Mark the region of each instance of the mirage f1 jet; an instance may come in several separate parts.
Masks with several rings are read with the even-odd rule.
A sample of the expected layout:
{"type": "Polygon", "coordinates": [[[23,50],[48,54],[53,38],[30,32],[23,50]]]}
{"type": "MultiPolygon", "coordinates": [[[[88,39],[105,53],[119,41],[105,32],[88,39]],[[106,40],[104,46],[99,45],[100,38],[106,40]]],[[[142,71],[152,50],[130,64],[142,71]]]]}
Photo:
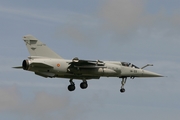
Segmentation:
{"type": "Polygon", "coordinates": [[[162,77],[161,75],[156,73],[145,70],[143,69],[148,66],[152,66],[151,64],[147,64],[147,65],[141,68],[138,67],[133,64],[126,62],[113,61],[91,60],[86,60],[80,59],[76,57],[74,59],[70,60],[64,59],[57,54],[40,41],[36,38],[31,35],[27,35],[23,37],[24,41],[30,54],[30,55],[27,59],[22,61],[22,66],[16,67],[13,68],[22,69],[33,72],[37,75],[47,78],[56,78],[54,77],[63,78],[69,78],[70,85],[67,87],[69,91],[74,91],[75,89],[75,83],[72,81],[75,79],[82,80],[80,87],[85,90],[88,86],[87,80],[94,79],[98,79],[101,77],[115,77],[122,78],[120,92],[125,92],[125,90],[124,86],[128,77],[132,78],[133,79],[136,77],[162,77]]]}

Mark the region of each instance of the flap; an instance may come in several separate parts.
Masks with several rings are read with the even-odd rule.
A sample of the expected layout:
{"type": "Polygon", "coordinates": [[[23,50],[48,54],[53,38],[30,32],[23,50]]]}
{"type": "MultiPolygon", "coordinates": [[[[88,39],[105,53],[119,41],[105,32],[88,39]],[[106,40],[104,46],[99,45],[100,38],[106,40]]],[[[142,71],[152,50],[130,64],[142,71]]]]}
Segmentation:
{"type": "Polygon", "coordinates": [[[55,74],[54,73],[44,72],[35,72],[35,74],[43,77],[47,77],[45,78],[50,77],[51,78],[55,76],[55,74]]]}

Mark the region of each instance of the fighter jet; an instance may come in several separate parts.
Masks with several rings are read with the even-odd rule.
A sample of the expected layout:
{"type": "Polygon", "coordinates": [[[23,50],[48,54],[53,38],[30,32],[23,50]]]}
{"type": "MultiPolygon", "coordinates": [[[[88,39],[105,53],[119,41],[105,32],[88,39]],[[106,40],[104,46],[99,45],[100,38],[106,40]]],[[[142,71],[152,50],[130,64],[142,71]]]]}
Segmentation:
{"type": "Polygon", "coordinates": [[[85,89],[89,86],[88,85],[87,81],[93,79],[100,79],[100,77],[117,77],[122,79],[121,84],[120,92],[122,93],[126,91],[125,90],[124,86],[128,77],[133,79],[137,77],[137,78],[142,77],[163,77],[162,75],[152,72],[143,69],[148,66],[152,66],[152,64],[148,64],[143,67],[140,68],[131,63],[127,62],[114,61],[92,60],[88,60],[80,59],[77,57],[73,58],[72,60],[64,59],[49,48],[43,43],[33,36],[31,35],[27,35],[23,37],[23,39],[30,54],[30,55],[27,59],[23,60],[22,65],[17,67],[13,67],[13,68],[22,69],[28,71],[34,72],[37,75],[47,78],[69,78],[70,83],[67,87],[69,91],[74,91],[75,89],[75,84],[73,80],[75,79],[83,81],[80,84],[80,88],[85,89]]]}

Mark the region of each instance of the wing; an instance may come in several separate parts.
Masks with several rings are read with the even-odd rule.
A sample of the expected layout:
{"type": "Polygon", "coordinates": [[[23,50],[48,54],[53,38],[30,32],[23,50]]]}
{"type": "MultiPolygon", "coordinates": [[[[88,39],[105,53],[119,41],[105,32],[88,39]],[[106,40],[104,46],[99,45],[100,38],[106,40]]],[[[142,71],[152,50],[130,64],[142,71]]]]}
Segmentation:
{"type": "MultiPolygon", "coordinates": [[[[29,65],[30,64],[26,64],[27,69],[31,68],[35,68],[36,70],[36,68],[45,69],[50,69],[54,67],[47,64],[35,62],[36,63],[32,63],[29,65]]],[[[12,68],[19,69],[24,69],[23,66],[16,66],[18,67],[14,67],[12,68]]]]}
{"type": "Polygon", "coordinates": [[[36,68],[54,68],[52,66],[42,63],[31,63],[31,65],[29,66],[36,68]]]}
{"type": "Polygon", "coordinates": [[[56,76],[55,75],[54,73],[44,72],[35,72],[35,74],[40,76],[43,77],[47,78],[48,77],[52,78],[56,76]]]}
{"type": "Polygon", "coordinates": [[[104,64],[105,66],[105,63],[104,62],[99,60],[95,61],[89,60],[80,60],[77,58],[75,58],[71,61],[73,62],[69,62],[70,66],[68,67],[73,68],[87,68],[91,69],[100,68],[105,68],[104,64]]]}

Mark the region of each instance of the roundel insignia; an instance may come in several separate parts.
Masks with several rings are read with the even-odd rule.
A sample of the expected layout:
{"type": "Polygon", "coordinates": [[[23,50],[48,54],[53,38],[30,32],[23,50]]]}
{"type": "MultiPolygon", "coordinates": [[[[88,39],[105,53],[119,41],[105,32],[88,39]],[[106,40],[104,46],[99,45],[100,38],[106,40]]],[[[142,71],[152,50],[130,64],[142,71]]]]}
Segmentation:
{"type": "Polygon", "coordinates": [[[60,64],[58,62],[57,67],[60,67],[60,64]]]}

